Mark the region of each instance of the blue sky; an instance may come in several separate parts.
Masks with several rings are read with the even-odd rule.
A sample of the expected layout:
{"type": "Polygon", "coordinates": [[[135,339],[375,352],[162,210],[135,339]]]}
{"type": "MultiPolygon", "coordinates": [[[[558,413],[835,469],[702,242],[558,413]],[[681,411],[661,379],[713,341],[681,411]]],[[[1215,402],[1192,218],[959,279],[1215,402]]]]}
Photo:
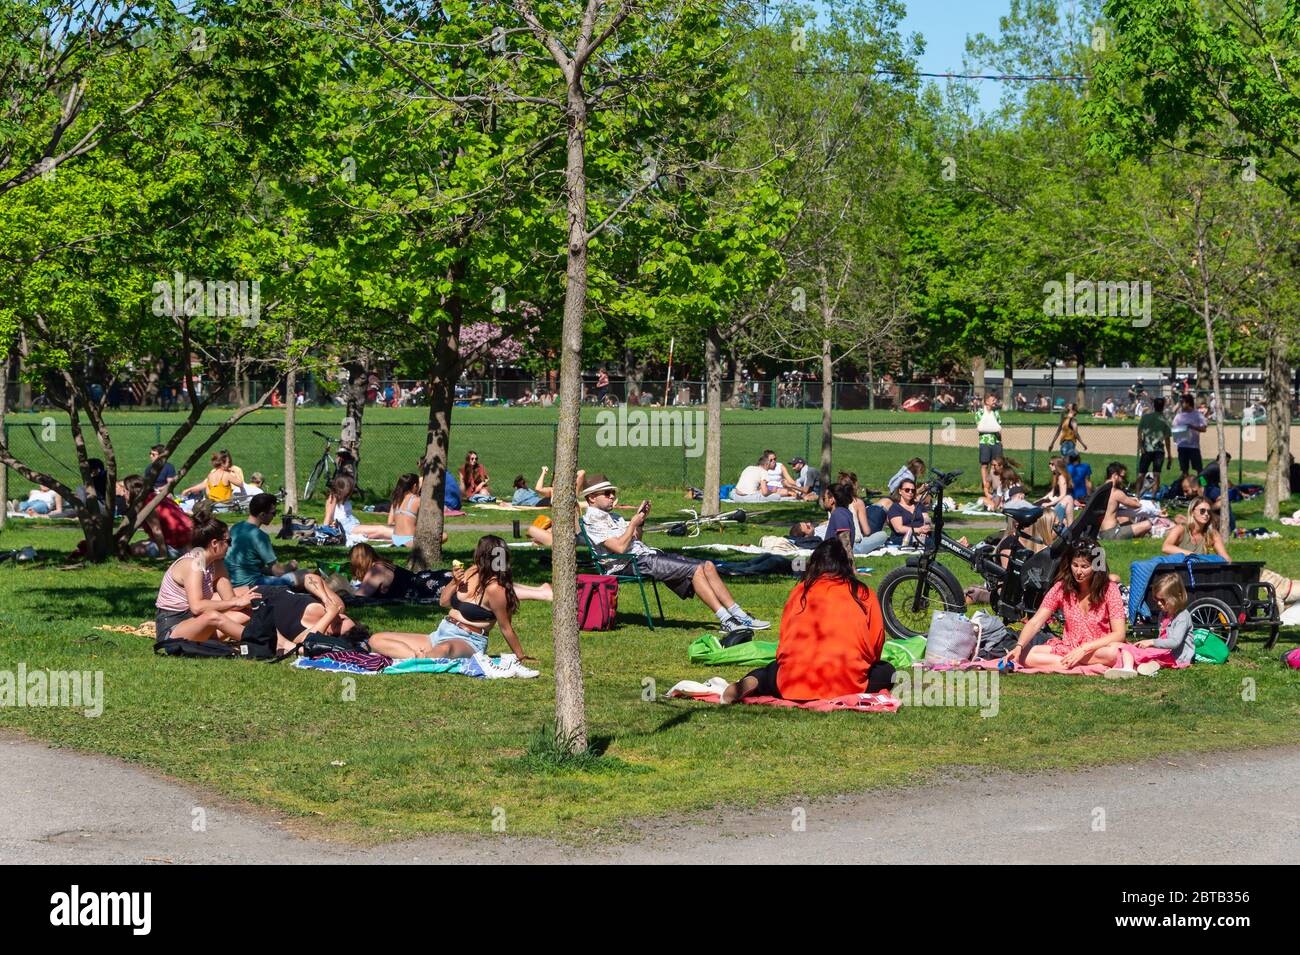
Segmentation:
{"type": "MultiPolygon", "coordinates": [[[[982,32],[995,37],[998,33],[998,19],[1009,11],[1009,0],[905,0],[908,14],[903,26],[906,33],[921,33],[926,42],[926,50],[918,63],[922,72],[961,72],[966,36],[982,32]]],[[[1001,82],[977,81],[982,109],[988,111],[995,109],[999,101],[1001,82]]],[[[947,81],[935,80],[939,84],[947,81]]]]}

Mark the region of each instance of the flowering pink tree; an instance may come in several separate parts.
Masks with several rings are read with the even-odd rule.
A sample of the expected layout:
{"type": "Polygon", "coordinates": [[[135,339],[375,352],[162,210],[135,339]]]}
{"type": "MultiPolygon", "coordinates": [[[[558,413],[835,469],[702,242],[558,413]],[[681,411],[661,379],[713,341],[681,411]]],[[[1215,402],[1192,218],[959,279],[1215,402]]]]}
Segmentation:
{"type": "Polygon", "coordinates": [[[496,366],[517,364],[527,354],[539,331],[537,321],[540,311],[533,305],[521,304],[510,310],[508,317],[512,320],[508,326],[485,321],[474,322],[462,328],[460,338],[461,367],[468,369],[490,370],[493,381],[493,397],[496,396],[496,366]]]}

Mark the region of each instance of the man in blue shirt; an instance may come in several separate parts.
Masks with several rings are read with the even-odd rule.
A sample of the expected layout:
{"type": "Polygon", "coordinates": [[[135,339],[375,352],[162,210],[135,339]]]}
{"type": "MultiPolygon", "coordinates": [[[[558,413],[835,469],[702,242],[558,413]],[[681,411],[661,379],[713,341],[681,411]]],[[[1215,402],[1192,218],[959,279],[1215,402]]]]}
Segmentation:
{"type": "Polygon", "coordinates": [[[1082,463],[1078,454],[1070,456],[1067,471],[1073,484],[1072,491],[1074,497],[1079,503],[1083,503],[1092,491],[1091,472],[1090,464],[1082,463]]]}
{"type": "MultiPolygon", "coordinates": [[[[177,473],[175,467],[170,461],[165,460],[155,478],[154,489],[160,489],[165,484],[175,478],[177,473]]],[[[165,455],[166,447],[162,444],[155,444],[150,451],[150,463],[152,464],[165,455]]]]}

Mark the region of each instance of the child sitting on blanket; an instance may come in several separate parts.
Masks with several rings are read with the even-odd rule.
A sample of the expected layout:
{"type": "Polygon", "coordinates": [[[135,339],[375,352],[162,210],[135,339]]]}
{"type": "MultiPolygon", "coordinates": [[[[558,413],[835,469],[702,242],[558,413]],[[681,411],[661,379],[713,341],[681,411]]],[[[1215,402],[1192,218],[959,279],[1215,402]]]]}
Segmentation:
{"type": "Polygon", "coordinates": [[[1165,574],[1158,577],[1152,589],[1154,599],[1160,609],[1160,638],[1136,642],[1137,647],[1168,650],[1173,662],[1180,665],[1192,664],[1195,653],[1192,617],[1187,609],[1188,595],[1179,574],[1165,574]]]}
{"type": "Polygon", "coordinates": [[[797,701],[832,699],[852,694],[883,691],[892,685],[894,668],[880,658],[884,640],[883,616],[875,593],[855,576],[853,561],[839,540],[832,536],[815,548],[802,581],[794,586],[783,611],[775,661],[748,674],[721,693],[721,702],[728,705],[753,694],[797,701]]]}

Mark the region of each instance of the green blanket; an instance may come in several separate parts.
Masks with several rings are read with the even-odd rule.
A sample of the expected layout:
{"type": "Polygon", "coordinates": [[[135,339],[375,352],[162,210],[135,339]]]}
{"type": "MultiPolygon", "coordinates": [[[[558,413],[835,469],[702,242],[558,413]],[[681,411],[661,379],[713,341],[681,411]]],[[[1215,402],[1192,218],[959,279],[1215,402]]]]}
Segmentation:
{"type": "MultiPolygon", "coordinates": [[[[694,664],[713,665],[763,666],[774,661],[776,657],[777,642],[754,640],[731,647],[723,647],[716,634],[704,634],[690,644],[688,651],[689,661],[694,664]]],[[[886,640],[882,649],[882,659],[890,663],[897,669],[908,669],[924,657],[925,638],[919,636],[903,640],[886,640]]]]}
{"type": "Polygon", "coordinates": [[[774,662],[776,655],[777,642],[753,640],[730,647],[723,647],[716,634],[704,634],[691,643],[687,653],[692,664],[715,665],[761,666],[774,662]]]}

